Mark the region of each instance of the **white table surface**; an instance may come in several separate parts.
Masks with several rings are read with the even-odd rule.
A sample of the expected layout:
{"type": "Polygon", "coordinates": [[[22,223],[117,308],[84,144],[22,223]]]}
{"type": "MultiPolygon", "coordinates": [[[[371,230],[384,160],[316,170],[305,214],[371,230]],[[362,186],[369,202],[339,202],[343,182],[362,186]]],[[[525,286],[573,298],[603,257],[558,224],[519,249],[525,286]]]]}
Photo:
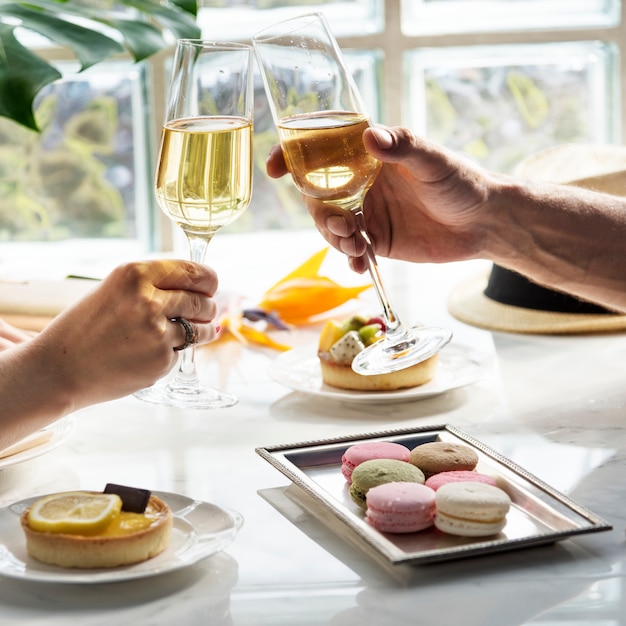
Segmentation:
{"type": "MultiPolygon", "coordinates": [[[[108,481],[183,494],[241,512],[245,520],[238,537],[225,551],[175,573],[140,580],[93,585],[67,585],[0,578],[0,624],[93,625],[108,624],[278,626],[350,624],[385,626],[395,623],[479,626],[540,625],[607,626],[626,624],[626,335],[555,337],[492,333],[459,323],[446,313],[446,295],[459,278],[485,265],[478,263],[415,267],[383,263],[390,290],[403,317],[452,326],[456,341],[496,355],[496,368],[476,384],[429,399],[390,405],[340,403],[292,391],[269,378],[268,366],[278,353],[246,348],[230,341],[199,353],[203,377],[237,394],[237,406],[216,411],[185,411],[146,404],[132,397],[89,408],[73,416],[74,428],[68,440],[50,453],[0,471],[0,507],[33,495],[80,488],[101,489],[108,481]],[[288,479],[254,452],[256,447],[431,425],[451,424],[486,444],[614,525],[611,531],[581,535],[551,545],[430,565],[383,567],[300,504],[288,479]]],[[[322,245],[317,233],[305,233],[296,240],[283,234],[263,248],[269,258],[257,259],[235,254],[234,239],[216,237],[209,259],[219,270],[222,285],[252,298],[322,245]]],[[[330,253],[329,275],[345,284],[362,280],[346,271],[343,259],[330,253]]],[[[317,329],[296,332],[291,338],[296,345],[316,344],[317,329]]]]}

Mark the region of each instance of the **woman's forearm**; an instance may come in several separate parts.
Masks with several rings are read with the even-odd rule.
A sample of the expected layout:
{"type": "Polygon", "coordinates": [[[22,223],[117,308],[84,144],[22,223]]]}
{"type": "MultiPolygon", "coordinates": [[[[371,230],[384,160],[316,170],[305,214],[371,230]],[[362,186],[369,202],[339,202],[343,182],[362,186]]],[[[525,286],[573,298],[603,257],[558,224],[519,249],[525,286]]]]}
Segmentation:
{"type": "Polygon", "coordinates": [[[87,295],[60,314],[39,334],[0,352],[0,448],[5,446],[79,408],[125,396],[151,385],[169,372],[178,360],[177,346],[181,343],[181,327],[170,320],[183,316],[194,326],[199,344],[215,339],[216,331],[214,322],[217,309],[213,296],[217,288],[217,274],[207,266],[186,261],[160,260],[128,263],[115,269],[87,295]]]}
{"type": "Polygon", "coordinates": [[[52,423],[57,419],[69,413],[74,409],[72,396],[58,377],[58,373],[35,342],[25,342],[0,352],[0,449],[3,449],[29,434],[52,423]]]}

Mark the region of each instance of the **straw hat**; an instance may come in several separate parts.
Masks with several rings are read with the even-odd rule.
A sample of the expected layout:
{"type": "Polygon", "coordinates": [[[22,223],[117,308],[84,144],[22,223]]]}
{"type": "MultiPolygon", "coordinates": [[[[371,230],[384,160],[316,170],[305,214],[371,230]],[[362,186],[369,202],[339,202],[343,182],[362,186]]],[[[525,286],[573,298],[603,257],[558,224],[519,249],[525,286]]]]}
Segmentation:
{"type": "MultiPolygon", "coordinates": [[[[490,271],[464,281],[453,289],[448,304],[449,312],[459,320],[478,327],[507,332],[545,334],[567,334],[626,331],[626,315],[613,313],[597,305],[582,301],[575,297],[536,284],[520,274],[494,264],[490,271]]],[[[609,145],[566,145],[545,150],[529,157],[520,163],[515,173],[526,178],[576,186],[626,197],[626,147],[609,145]]]]}

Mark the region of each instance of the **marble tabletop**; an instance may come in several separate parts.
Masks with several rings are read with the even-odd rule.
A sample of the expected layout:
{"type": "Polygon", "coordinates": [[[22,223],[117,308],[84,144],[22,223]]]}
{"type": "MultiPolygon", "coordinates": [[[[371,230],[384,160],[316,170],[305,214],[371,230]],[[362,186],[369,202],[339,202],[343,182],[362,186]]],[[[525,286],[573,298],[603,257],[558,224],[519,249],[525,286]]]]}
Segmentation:
{"type": "MultiPolygon", "coordinates": [[[[486,267],[481,262],[415,267],[385,262],[382,272],[391,277],[390,291],[404,317],[451,326],[455,342],[494,356],[494,367],[477,383],[428,398],[393,404],[350,403],[291,390],[270,378],[269,368],[278,353],[224,341],[197,354],[203,378],[238,395],[237,406],[214,411],[186,411],[147,404],[131,397],[85,409],[70,417],[72,428],[66,441],[46,454],[0,470],[0,508],[34,495],[82,488],[101,489],[108,481],[176,493],[238,511],[245,519],[239,534],[225,550],[177,571],[135,580],[77,585],[0,577],[0,624],[65,625],[73,620],[84,626],[111,624],[275,626],[355,624],[362,626],[387,626],[392,623],[478,626],[557,625],[614,626],[626,623],[626,334],[564,337],[494,333],[461,324],[446,313],[447,294],[461,278],[486,267]],[[392,566],[379,561],[350,541],[301,497],[289,480],[255,452],[257,447],[350,436],[390,429],[418,428],[448,423],[484,443],[610,523],[613,530],[574,536],[550,545],[426,565],[392,566]]],[[[215,247],[214,261],[224,286],[249,296],[276,279],[320,247],[319,235],[307,236],[303,246],[282,239],[283,255],[264,264],[231,264],[225,250],[234,240],[215,247]]],[[[296,330],[288,336],[294,345],[315,347],[317,328],[296,330]]],[[[342,271],[343,259],[337,259],[341,282],[360,280],[342,271]]]]}

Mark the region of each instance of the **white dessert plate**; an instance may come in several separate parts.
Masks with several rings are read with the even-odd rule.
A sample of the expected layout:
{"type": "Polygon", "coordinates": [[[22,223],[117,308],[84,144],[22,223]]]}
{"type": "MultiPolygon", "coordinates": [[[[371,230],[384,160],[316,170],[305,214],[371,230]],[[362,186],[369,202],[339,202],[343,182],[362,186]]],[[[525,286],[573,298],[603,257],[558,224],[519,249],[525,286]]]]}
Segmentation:
{"type": "MultiPolygon", "coordinates": [[[[33,459],[49,452],[57,447],[68,438],[74,426],[73,418],[66,417],[35,433],[23,441],[28,447],[20,452],[15,453],[0,458],[0,470],[33,459]],[[30,439],[34,444],[27,443],[30,439]]],[[[18,442],[16,446],[22,442],[18,442]]]]}
{"type": "Polygon", "coordinates": [[[172,534],[170,544],[164,552],[153,558],[137,564],[106,569],[67,569],[41,563],[31,558],[26,551],[25,539],[19,520],[23,510],[39,498],[33,497],[0,509],[0,576],[40,582],[84,584],[115,582],[148,577],[175,571],[193,564],[222,550],[232,543],[243,523],[242,515],[232,510],[223,509],[211,503],[196,500],[177,494],[154,491],[170,508],[174,516],[172,534]]]}
{"type": "Polygon", "coordinates": [[[435,374],[432,380],[421,386],[393,391],[368,392],[344,390],[326,385],[323,381],[315,346],[305,346],[283,353],[272,362],[269,372],[271,377],[277,382],[294,390],[321,397],[344,401],[376,403],[404,402],[429,398],[476,382],[486,375],[493,366],[494,356],[459,343],[451,343],[441,351],[435,374]]]}

